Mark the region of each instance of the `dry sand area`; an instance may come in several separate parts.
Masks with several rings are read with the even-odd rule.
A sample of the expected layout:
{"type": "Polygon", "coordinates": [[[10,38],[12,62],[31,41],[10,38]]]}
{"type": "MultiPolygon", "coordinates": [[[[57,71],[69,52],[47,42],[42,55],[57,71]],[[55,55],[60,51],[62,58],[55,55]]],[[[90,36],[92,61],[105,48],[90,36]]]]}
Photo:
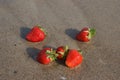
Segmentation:
{"type": "Polygon", "coordinates": [[[0,80],[120,80],[120,0],[0,0],[0,80]],[[55,48],[61,45],[67,45],[71,48],[76,49],[81,49],[83,52],[84,59],[83,63],[79,67],[72,69],[70,69],[63,64],[63,62],[54,62],[49,65],[43,65],[38,63],[35,59],[35,58],[37,54],[42,48],[47,46],[55,48]],[[36,24],[40,24],[41,26],[45,28],[48,33],[48,35],[46,39],[42,42],[38,43],[32,43],[25,40],[25,36],[28,31],[36,24]],[[87,26],[95,28],[97,32],[95,37],[88,43],[83,43],[76,40],[75,41],[75,36],[84,26],[87,26]]]}

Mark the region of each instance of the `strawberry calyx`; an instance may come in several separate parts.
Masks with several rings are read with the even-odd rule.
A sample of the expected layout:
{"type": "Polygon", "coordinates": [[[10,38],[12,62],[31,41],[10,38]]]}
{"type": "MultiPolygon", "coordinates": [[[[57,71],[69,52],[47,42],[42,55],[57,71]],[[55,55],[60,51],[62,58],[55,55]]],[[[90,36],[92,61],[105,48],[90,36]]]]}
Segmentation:
{"type": "Polygon", "coordinates": [[[47,50],[46,53],[48,56],[48,58],[52,59],[51,60],[51,61],[55,61],[57,58],[58,54],[56,54],[56,51],[52,49],[51,50],[47,50]]]}
{"type": "Polygon", "coordinates": [[[89,33],[88,38],[90,39],[95,35],[96,31],[94,28],[89,28],[89,33]]]}
{"type": "Polygon", "coordinates": [[[77,51],[82,55],[83,54],[82,50],[78,49],[77,51]]]}
{"type": "Polygon", "coordinates": [[[68,47],[67,45],[65,46],[64,47],[65,52],[67,52],[69,48],[68,47]]]}
{"type": "Polygon", "coordinates": [[[69,50],[69,48],[66,44],[66,46],[64,46],[64,51],[65,49],[64,56],[66,56],[69,50]]]}

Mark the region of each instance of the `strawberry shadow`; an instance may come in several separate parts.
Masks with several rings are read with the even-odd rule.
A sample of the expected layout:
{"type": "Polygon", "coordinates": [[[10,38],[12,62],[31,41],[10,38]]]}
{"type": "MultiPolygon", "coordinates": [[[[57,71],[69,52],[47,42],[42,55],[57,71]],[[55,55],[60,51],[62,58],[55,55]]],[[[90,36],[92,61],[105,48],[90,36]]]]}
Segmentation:
{"type": "Polygon", "coordinates": [[[36,58],[37,56],[40,51],[39,49],[32,47],[30,47],[26,49],[27,53],[29,56],[30,57],[34,60],[36,61],[36,58]]]}
{"type": "Polygon", "coordinates": [[[68,29],[66,29],[65,32],[68,36],[75,40],[76,35],[80,32],[76,29],[70,28],[68,29]]]}
{"type": "Polygon", "coordinates": [[[65,59],[63,60],[58,60],[60,59],[56,60],[57,63],[63,66],[67,66],[65,64],[65,59]]]}
{"type": "Polygon", "coordinates": [[[27,27],[21,27],[20,30],[20,34],[21,38],[25,39],[25,37],[27,34],[31,29],[27,27]]]}

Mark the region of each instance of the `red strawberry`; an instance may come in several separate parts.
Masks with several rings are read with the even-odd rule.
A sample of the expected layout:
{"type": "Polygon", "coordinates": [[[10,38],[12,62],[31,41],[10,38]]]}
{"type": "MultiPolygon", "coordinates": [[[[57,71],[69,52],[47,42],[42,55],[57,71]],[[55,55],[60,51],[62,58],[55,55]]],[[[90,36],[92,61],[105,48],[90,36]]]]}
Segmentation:
{"type": "Polygon", "coordinates": [[[82,63],[83,57],[79,51],[74,49],[70,49],[66,57],[65,63],[69,68],[73,68],[77,66],[82,63]]]}
{"type": "Polygon", "coordinates": [[[59,59],[63,59],[63,58],[66,54],[66,53],[68,50],[68,46],[61,46],[56,49],[56,53],[58,54],[57,58],[59,59]]]}
{"type": "Polygon", "coordinates": [[[46,35],[43,29],[39,26],[34,26],[31,30],[26,36],[26,39],[31,42],[39,42],[44,40],[46,36],[46,35]]]}
{"type": "Polygon", "coordinates": [[[84,27],[86,28],[84,28],[76,35],[76,39],[83,42],[87,42],[91,40],[91,39],[95,34],[96,30],[95,32],[95,29],[91,28],[84,27]]]}
{"type": "Polygon", "coordinates": [[[37,59],[38,62],[44,64],[48,64],[56,59],[56,55],[54,50],[51,48],[44,48],[44,49],[40,51],[36,59],[37,59]]]}

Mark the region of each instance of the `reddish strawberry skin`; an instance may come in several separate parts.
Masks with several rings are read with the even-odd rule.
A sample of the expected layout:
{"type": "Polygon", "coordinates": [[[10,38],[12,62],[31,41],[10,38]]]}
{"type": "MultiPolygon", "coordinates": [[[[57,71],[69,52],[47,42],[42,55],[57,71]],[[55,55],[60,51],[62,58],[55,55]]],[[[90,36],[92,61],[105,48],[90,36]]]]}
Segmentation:
{"type": "Polygon", "coordinates": [[[76,39],[83,42],[87,42],[91,40],[88,38],[89,32],[89,28],[86,27],[84,28],[76,35],[76,39]]]}
{"type": "Polygon", "coordinates": [[[81,64],[83,60],[83,58],[81,54],[80,55],[80,51],[79,53],[78,51],[74,49],[70,49],[67,56],[66,57],[65,63],[69,68],[73,68],[81,64]]]}
{"type": "Polygon", "coordinates": [[[62,59],[64,55],[65,49],[64,51],[64,46],[61,46],[56,49],[56,53],[58,54],[57,58],[60,59],[62,59]]]}
{"type": "Polygon", "coordinates": [[[37,57],[37,61],[40,63],[44,64],[48,64],[53,61],[49,58],[47,53],[46,52],[47,50],[51,50],[51,48],[43,48],[45,49],[41,50],[37,57]]]}
{"type": "Polygon", "coordinates": [[[28,34],[26,35],[26,39],[31,42],[39,42],[44,40],[46,35],[45,36],[45,32],[38,26],[34,26],[28,34]]]}

